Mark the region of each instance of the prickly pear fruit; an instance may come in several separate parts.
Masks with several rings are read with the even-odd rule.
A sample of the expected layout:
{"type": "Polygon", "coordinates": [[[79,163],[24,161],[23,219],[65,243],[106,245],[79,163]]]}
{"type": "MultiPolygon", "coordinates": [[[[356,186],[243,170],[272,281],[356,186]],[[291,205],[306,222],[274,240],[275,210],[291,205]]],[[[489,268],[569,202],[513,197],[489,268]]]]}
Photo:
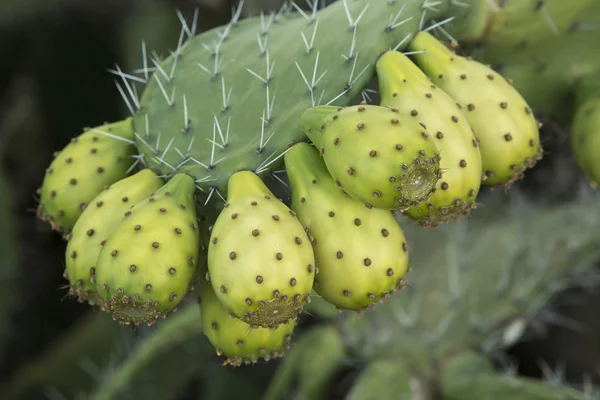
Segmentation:
{"type": "Polygon", "coordinates": [[[600,153],[600,79],[594,80],[587,77],[577,83],[577,98],[578,107],[573,119],[571,127],[571,140],[574,157],[577,163],[585,175],[589,180],[593,188],[598,188],[600,184],[600,163],[597,158],[600,153]]]}
{"type": "Polygon", "coordinates": [[[338,186],[356,200],[373,207],[389,210],[406,208],[426,200],[435,188],[437,181],[441,178],[440,159],[437,147],[427,130],[410,117],[403,116],[393,109],[378,106],[361,104],[356,106],[341,108],[330,106],[318,106],[310,108],[302,114],[300,121],[300,128],[319,149],[329,171],[338,186]]]}
{"type": "Polygon", "coordinates": [[[96,280],[97,290],[104,303],[104,309],[112,313],[114,319],[126,324],[132,323],[136,325],[145,322],[150,326],[159,317],[164,317],[178,305],[188,291],[197,272],[197,262],[200,244],[200,237],[196,219],[196,210],[194,201],[195,183],[191,176],[181,173],[175,175],[163,186],[148,198],[136,204],[125,213],[122,220],[107,239],[99,255],[96,267],[96,280]]]}
{"type": "Polygon", "coordinates": [[[503,185],[506,189],[515,181],[523,178],[525,170],[534,166],[542,156],[542,149],[540,141],[537,121],[525,100],[507,80],[489,67],[474,60],[457,55],[427,32],[423,31],[418,33],[409,45],[410,51],[419,51],[414,56],[417,64],[431,79],[433,83],[437,85],[456,100],[465,109],[465,114],[479,141],[485,179],[483,183],[490,186],[503,185]]]}
{"type": "Polygon", "coordinates": [[[313,146],[305,143],[297,143],[285,154],[285,164],[290,183],[292,196],[292,208],[297,214],[298,219],[310,234],[315,254],[317,271],[315,279],[315,291],[324,299],[342,309],[355,309],[360,310],[386,298],[391,294],[404,287],[404,280],[408,267],[408,249],[403,232],[392,213],[388,210],[367,207],[341,191],[337,188],[318,152],[313,146]]]}
{"type": "Polygon", "coordinates": [[[86,131],[71,141],[63,150],[59,152],[47,170],[42,186],[39,190],[40,199],[37,214],[41,220],[49,222],[53,229],[66,234],[71,230],[84,209],[105,187],[125,177],[134,160],[131,156],[135,154],[134,136],[130,118],[121,121],[103,125],[86,131]]]}
{"type": "Polygon", "coordinates": [[[286,205],[276,198],[257,175],[249,171],[241,171],[232,175],[228,182],[228,201],[213,227],[208,252],[208,266],[211,283],[219,299],[227,309],[253,327],[274,327],[294,320],[302,310],[303,304],[310,301],[310,293],[314,282],[315,266],[314,253],[307,235],[294,213],[286,205]]]}
{"type": "Polygon", "coordinates": [[[124,213],[137,203],[148,197],[163,185],[164,181],[158,178],[156,173],[149,169],[145,169],[108,187],[95,198],[78,219],[68,237],[66,252],[66,266],[65,275],[70,283],[70,295],[77,297],[80,302],[87,302],[91,305],[101,305],[101,300],[97,293],[95,279],[96,263],[104,242],[118,224],[122,221],[124,213]]]}
{"type": "Polygon", "coordinates": [[[204,333],[215,348],[218,355],[227,357],[223,365],[239,366],[243,364],[253,364],[262,359],[268,361],[273,358],[281,357],[289,347],[295,324],[294,320],[287,324],[283,324],[274,329],[262,328],[251,329],[249,325],[231,314],[219,300],[211,284],[204,279],[200,279],[199,298],[201,317],[204,333]]]}
{"type": "Polygon", "coordinates": [[[433,226],[458,218],[475,207],[475,200],[480,188],[482,169],[481,156],[476,139],[460,105],[441,89],[431,83],[425,74],[405,55],[396,51],[388,51],[379,58],[376,65],[382,105],[397,109],[401,114],[410,115],[418,122],[424,125],[432,135],[432,140],[436,143],[441,155],[440,165],[444,177],[437,182],[436,189],[428,201],[407,209],[404,214],[418,221],[422,226],[433,226]]]}

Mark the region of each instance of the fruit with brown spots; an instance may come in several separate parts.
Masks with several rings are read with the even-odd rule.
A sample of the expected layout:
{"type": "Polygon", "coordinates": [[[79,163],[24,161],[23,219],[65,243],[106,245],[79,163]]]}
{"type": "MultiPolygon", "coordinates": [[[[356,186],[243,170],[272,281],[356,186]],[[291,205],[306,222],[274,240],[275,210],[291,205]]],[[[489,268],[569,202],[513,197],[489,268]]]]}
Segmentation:
{"type": "Polygon", "coordinates": [[[230,314],[226,307],[220,302],[211,284],[204,279],[200,279],[199,298],[201,317],[204,333],[215,348],[218,355],[226,357],[224,365],[239,366],[243,364],[253,364],[260,360],[268,361],[273,358],[282,357],[284,353],[289,347],[295,324],[294,320],[287,324],[283,324],[274,329],[260,327],[253,329],[245,322],[230,314]]]}
{"type": "Polygon", "coordinates": [[[149,325],[174,310],[188,292],[197,274],[197,264],[200,247],[200,236],[194,199],[195,185],[194,179],[186,174],[176,174],[163,186],[149,197],[134,205],[108,237],[99,255],[96,267],[96,279],[97,291],[104,302],[103,306],[105,310],[112,313],[114,319],[126,324],[132,323],[136,325],[145,322],[149,325]]]}
{"type": "Polygon", "coordinates": [[[432,82],[441,88],[453,98],[466,110],[465,115],[479,142],[482,161],[482,167],[485,177],[483,184],[493,186],[502,185],[507,189],[512,182],[523,178],[526,170],[534,166],[542,156],[542,148],[539,135],[538,124],[526,101],[506,79],[489,67],[472,59],[457,55],[429,33],[422,30],[409,45],[409,50],[418,52],[414,57],[417,65],[430,77],[432,82]]]}
{"type": "Polygon", "coordinates": [[[96,291],[95,273],[98,256],[103,246],[102,244],[124,218],[124,214],[136,203],[146,198],[152,193],[160,189],[164,182],[156,173],[149,169],[145,169],[108,187],[95,197],[77,221],[69,237],[66,250],[66,275],[70,284],[70,294],[77,297],[80,302],[87,302],[91,305],[101,305],[101,300],[96,291]]]}
{"type": "Polygon", "coordinates": [[[379,58],[376,65],[382,106],[393,107],[403,114],[414,116],[414,120],[426,127],[431,134],[431,138],[438,146],[441,157],[440,164],[443,174],[429,200],[407,209],[404,213],[424,226],[435,226],[441,223],[457,219],[475,207],[475,200],[480,188],[482,172],[482,163],[479,147],[474,145],[474,135],[461,106],[440,88],[432,84],[426,75],[403,53],[395,51],[388,51],[379,58]]]}
{"type": "Polygon", "coordinates": [[[314,270],[308,267],[314,265],[314,253],[307,235],[294,213],[286,205],[276,198],[257,175],[249,171],[240,171],[231,176],[228,183],[228,201],[213,227],[208,252],[208,267],[212,285],[221,303],[235,315],[255,327],[275,327],[283,323],[292,323],[302,310],[304,304],[309,301],[314,279],[314,270]]]}
{"type": "Polygon", "coordinates": [[[428,199],[442,173],[440,166],[440,158],[438,149],[429,132],[415,121],[413,117],[403,115],[391,108],[372,105],[358,105],[344,108],[329,106],[316,106],[309,109],[302,115],[299,124],[300,128],[318,148],[328,170],[338,186],[355,200],[374,207],[388,210],[403,209],[428,199]]]}
{"type": "Polygon", "coordinates": [[[130,118],[121,121],[103,125],[86,131],[71,141],[64,149],[60,151],[47,169],[42,186],[39,190],[40,199],[37,214],[41,220],[49,222],[53,229],[65,234],[69,233],[86,207],[104,188],[124,178],[135,160],[130,156],[135,155],[134,136],[130,118]]]}
{"type": "Polygon", "coordinates": [[[404,279],[408,269],[408,249],[403,231],[390,211],[374,208],[369,208],[340,191],[336,186],[317,150],[311,145],[304,143],[297,143],[285,154],[285,163],[290,183],[292,195],[292,207],[301,223],[310,233],[315,254],[317,272],[315,290],[324,299],[342,309],[360,310],[388,297],[404,287],[404,279]]]}

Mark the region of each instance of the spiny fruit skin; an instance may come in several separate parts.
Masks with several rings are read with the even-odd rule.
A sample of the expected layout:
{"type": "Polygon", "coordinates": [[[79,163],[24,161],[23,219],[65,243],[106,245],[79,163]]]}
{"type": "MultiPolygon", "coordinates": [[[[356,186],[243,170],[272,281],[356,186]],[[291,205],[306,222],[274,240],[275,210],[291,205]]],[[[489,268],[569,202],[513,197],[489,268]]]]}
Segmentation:
{"type": "Polygon", "coordinates": [[[287,324],[283,324],[273,329],[259,327],[252,330],[249,325],[231,314],[219,300],[211,284],[204,279],[200,279],[199,298],[201,317],[204,333],[215,348],[218,355],[227,357],[223,365],[240,366],[244,364],[254,364],[261,360],[269,361],[270,359],[282,357],[290,345],[291,339],[295,325],[294,320],[287,324]]]}
{"type": "Polygon", "coordinates": [[[589,180],[592,188],[598,188],[600,184],[600,164],[599,160],[600,148],[600,91],[596,98],[591,98],[581,104],[574,117],[571,128],[571,139],[574,157],[577,163],[585,175],[589,180]]]}
{"type": "Polygon", "coordinates": [[[68,234],[85,208],[105,187],[125,177],[134,160],[131,156],[136,153],[133,138],[133,132],[130,118],[122,121],[106,124],[86,131],[72,140],[63,150],[58,153],[47,170],[42,186],[39,190],[40,199],[37,214],[41,220],[49,222],[53,229],[62,233],[68,234]],[[116,137],[110,137],[101,133],[107,133],[116,137]]]}
{"type": "Polygon", "coordinates": [[[404,214],[418,221],[422,226],[435,226],[442,222],[458,219],[462,214],[468,214],[471,209],[475,207],[475,200],[480,188],[482,173],[482,163],[477,141],[460,105],[446,93],[431,82],[425,74],[405,55],[396,51],[388,51],[379,58],[376,65],[382,106],[396,108],[402,114],[412,117],[427,128],[441,155],[440,166],[444,176],[437,182],[436,189],[428,201],[407,209],[404,214]]]}
{"type": "Polygon", "coordinates": [[[394,109],[372,105],[362,105],[340,108],[329,106],[316,106],[305,111],[301,117],[299,126],[319,150],[331,175],[338,186],[354,199],[369,206],[388,210],[403,209],[426,200],[434,190],[437,182],[442,176],[438,149],[429,132],[410,117],[403,116],[394,109]]]}
{"type": "Polygon", "coordinates": [[[327,301],[342,309],[362,310],[390,296],[405,286],[404,278],[408,269],[408,248],[403,232],[391,211],[374,208],[369,208],[344,193],[337,188],[318,152],[313,146],[305,143],[297,143],[285,154],[285,164],[290,183],[292,195],[292,208],[310,236],[315,254],[317,271],[315,279],[315,291],[327,301]]]}
{"type": "Polygon", "coordinates": [[[200,236],[196,218],[196,211],[194,199],[195,183],[193,178],[185,174],[177,174],[151,196],[135,205],[124,214],[121,221],[107,239],[99,255],[96,267],[96,280],[97,290],[104,303],[104,309],[113,314],[113,318],[122,323],[138,325],[145,322],[150,326],[159,317],[165,317],[169,312],[173,311],[191,288],[197,272],[197,265],[200,243],[200,236]]]}
{"type": "Polygon", "coordinates": [[[457,101],[465,109],[465,114],[479,141],[485,179],[483,183],[492,186],[503,185],[506,189],[515,181],[524,177],[525,170],[534,166],[543,155],[539,137],[538,124],[531,110],[523,98],[507,80],[489,67],[474,60],[456,55],[429,33],[423,31],[418,33],[409,45],[410,51],[420,51],[414,56],[418,66],[430,77],[432,81],[457,101]]]}
{"type": "Polygon", "coordinates": [[[310,294],[314,280],[315,268],[314,253],[306,233],[294,212],[274,196],[258,176],[249,171],[240,171],[231,176],[228,183],[228,201],[213,227],[208,252],[209,278],[219,299],[227,309],[253,327],[273,327],[293,321],[301,311],[304,304],[310,301],[310,294]]]}
{"type": "Polygon", "coordinates": [[[102,302],[96,291],[96,280],[95,275],[97,258],[102,248],[102,244],[122,220],[124,215],[132,206],[146,198],[152,193],[160,189],[164,181],[158,178],[156,173],[149,169],[145,169],[108,187],[96,197],[83,212],[69,235],[66,250],[66,267],[65,274],[70,284],[70,295],[77,297],[80,302],[87,302],[91,305],[100,305],[102,302]]]}

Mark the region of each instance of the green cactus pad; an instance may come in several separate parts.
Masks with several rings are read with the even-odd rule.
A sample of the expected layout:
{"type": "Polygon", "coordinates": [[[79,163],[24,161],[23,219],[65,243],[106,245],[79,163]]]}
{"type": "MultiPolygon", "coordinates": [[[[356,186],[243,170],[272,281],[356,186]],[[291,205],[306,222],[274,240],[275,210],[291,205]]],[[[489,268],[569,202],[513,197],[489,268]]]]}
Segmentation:
{"type": "Polygon", "coordinates": [[[295,13],[290,3],[285,5],[277,12],[241,21],[237,13],[230,23],[203,33],[180,45],[165,61],[144,59],[146,65],[156,69],[152,76],[146,75],[147,85],[135,111],[134,124],[139,151],[144,154],[147,165],[168,175],[181,171],[194,175],[201,190],[217,190],[225,197],[229,177],[238,170],[251,170],[261,176],[278,168],[282,161],[281,154],[292,144],[306,139],[301,131],[290,128],[306,108],[321,104],[348,105],[366,86],[374,74],[374,62],[381,51],[405,46],[410,36],[431,18],[466,17],[471,10],[456,6],[449,0],[440,1],[426,10],[422,0],[373,2],[364,0],[343,0],[321,9],[316,1],[313,9],[295,13]]]}
{"type": "Polygon", "coordinates": [[[66,234],[70,231],[85,208],[105,187],[125,177],[134,160],[131,156],[135,154],[135,149],[131,124],[131,118],[121,121],[103,125],[86,131],[71,141],[63,150],[59,152],[47,170],[42,186],[39,191],[40,199],[37,214],[41,220],[49,222],[53,229],[66,234]]]}
{"type": "Polygon", "coordinates": [[[503,185],[506,189],[515,181],[524,177],[525,170],[534,166],[542,156],[542,147],[540,141],[537,121],[525,100],[506,79],[489,67],[474,60],[457,55],[430,34],[424,31],[418,33],[409,45],[409,50],[419,52],[414,55],[417,65],[430,77],[432,81],[457,101],[465,109],[465,114],[479,141],[485,179],[483,183],[490,186],[503,185]]]}
{"type": "Polygon", "coordinates": [[[532,45],[544,39],[554,38],[565,33],[571,28],[574,18],[591,6],[597,0],[541,0],[497,0],[491,3],[489,23],[484,35],[479,40],[487,45],[516,46],[532,45]]]}
{"type": "Polygon", "coordinates": [[[249,325],[231,314],[219,300],[211,284],[204,279],[200,279],[200,291],[199,302],[204,333],[215,348],[218,355],[227,357],[223,365],[239,366],[243,364],[253,364],[261,360],[269,361],[270,359],[282,357],[284,353],[289,347],[295,325],[294,321],[284,325],[279,325],[276,329],[261,328],[251,329],[249,325]]]}
{"type": "Polygon", "coordinates": [[[314,282],[315,268],[314,254],[308,236],[292,210],[274,196],[258,176],[249,171],[241,171],[231,176],[228,186],[228,201],[213,227],[208,252],[208,266],[211,283],[220,301],[235,315],[254,327],[273,327],[293,321],[302,310],[303,304],[310,301],[310,293],[314,282]]]}
{"type": "Polygon", "coordinates": [[[594,189],[600,187],[600,164],[599,160],[600,150],[600,74],[595,74],[599,76],[592,77],[588,76],[580,80],[577,85],[578,103],[578,108],[573,118],[571,129],[571,141],[574,158],[594,189]]]}
{"type": "Polygon", "coordinates": [[[300,127],[307,135],[319,150],[331,175],[335,179],[336,185],[357,201],[372,207],[390,210],[403,209],[427,200],[435,188],[437,182],[442,176],[439,151],[429,132],[412,118],[399,114],[397,110],[373,105],[359,105],[343,108],[338,108],[331,106],[319,106],[308,109],[300,118],[300,127]]]}
{"type": "Polygon", "coordinates": [[[132,206],[146,198],[161,187],[164,183],[163,179],[158,179],[156,173],[149,169],[145,169],[132,176],[121,180],[107,188],[97,196],[93,200],[77,221],[68,239],[66,251],[66,264],[65,277],[70,281],[70,295],[77,297],[80,302],[87,302],[91,305],[101,305],[101,300],[96,291],[95,275],[97,259],[104,242],[122,220],[125,212],[129,210],[132,206]]]}
{"type": "Polygon", "coordinates": [[[416,121],[426,126],[441,154],[440,167],[443,172],[443,178],[438,181],[435,191],[428,201],[407,209],[404,214],[420,222],[421,226],[437,226],[439,223],[457,219],[464,214],[468,215],[471,209],[475,207],[475,200],[480,188],[482,173],[481,156],[476,139],[460,105],[440,88],[432,84],[424,73],[406,56],[400,52],[390,51],[381,56],[376,64],[381,98],[381,105],[395,108],[402,114],[413,117],[416,121]]]}
{"type": "Polygon", "coordinates": [[[99,255],[96,267],[96,280],[97,290],[104,303],[104,309],[112,314],[114,319],[126,324],[132,323],[136,325],[145,322],[150,325],[176,308],[191,287],[197,273],[197,265],[200,243],[200,236],[197,224],[194,197],[195,186],[192,178],[185,174],[177,174],[150,197],[136,204],[124,215],[123,219],[107,239],[99,255]]]}
{"type": "Polygon", "coordinates": [[[336,186],[317,150],[311,145],[304,143],[297,143],[285,154],[285,163],[292,191],[292,207],[301,223],[309,233],[315,253],[317,272],[315,279],[315,291],[324,299],[341,309],[362,310],[394,294],[405,286],[404,278],[408,268],[408,247],[403,233],[392,212],[375,208],[369,208],[340,191],[336,186]]]}

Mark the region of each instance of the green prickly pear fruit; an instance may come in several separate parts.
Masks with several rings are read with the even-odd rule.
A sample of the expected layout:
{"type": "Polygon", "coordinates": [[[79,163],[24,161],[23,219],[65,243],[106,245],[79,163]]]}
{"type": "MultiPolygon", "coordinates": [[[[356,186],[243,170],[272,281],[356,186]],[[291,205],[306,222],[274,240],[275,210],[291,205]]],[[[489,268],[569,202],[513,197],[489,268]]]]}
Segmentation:
{"type": "Polygon", "coordinates": [[[597,158],[600,153],[600,79],[594,80],[587,77],[577,84],[577,99],[578,107],[573,118],[571,129],[571,141],[574,157],[578,165],[594,189],[598,188],[600,184],[600,163],[597,158]]]}
{"type": "Polygon", "coordinates": [[[444,177],[437,182],[436,189],[428,201],[407,209],[404,214],[418,221],[422,226],[435,226],[442,222],[458,219],[462,214],[468,214],[471,209],[475,207],[475,200],[480,188],[482,173],[482,163],[477,141],[460,105],[446,93],[431,82],[425,74],[405,55],[396,51],[388,51],[379,58],[376,65],[382,106],[394,107],[402,114],[409,115],[427,128],[441,155],[440,165],[444,177]]]}
{"type": "Polygon", "coordinates": [[[302,114],[300,121],[300,128],[318,148],[330,173],[339,187],[356,200],[373,207],[389,210],[404,209],[428,199],[442,175],[440,168],[440,158],[437,147],[427,130],[410,117],[403,116],[392,108],[362,104],[355,106],[340,108],[329,106],[318,106],[310,108],[302,114]]]}
{"type": "Polygon", "coordinates": [[[86,131],[71,141],[62,151],[58,152],[55,158],[47,170],[42,186],[38,192],[40,199],[37,214],[41,220],[49,222],[53,229],[62,233],[68,234],[85,208],[103,189],[106,185],[110,185],[125,177],[134,160],[131,156],[135,154],[131,117],[122,121],[106,124],[86,131]]]}
{"type": "Polygon", "coordinates": [[[253,364],[261,360],[269,361],[270,359],[282,357],[284,353],[289,347],[295,324],[294,320],[287,324],[283,324],[273,329],[259,327],[252,330],[249,325],[231,314],[228,310],[220,301],[210,283],[204,279],[200,279],[199,298],[201,317],[204,333],[215,348],[218,355],[227,357],[223,365],[239,366],[243,364],[253,364]]]}
{"type": "Polygon", "coordinates": [[[405,237],[392,212],[375,208],[369,208],[338,189],[335,184],[317,150],[311,145],[304,143],[297,143],[285,154],[285,164],[290,183],[292,196],[292,207],[301,223],[309,232],[315,253],[317,272],[315,279],[315,291],[324,299],[341,309],[350,309],[361,310],[394,294],[405,285],[404,278],[408,269],[408,249],[405,237]]]}
{"type": "Polygon", "coordinates": [[[409,45],[409,50],[419,52],[414,55],[417,64],[431,79],[433,83],[437,85],[456,100],[463,107],[466,116],[479,142],[485,179],[483,183],[492,186],[503,185],[506,189],[515,181],[523,178],[526,169],[533,167],[542,156],[542,149],[539,136],[538,123],[525,100],[506,79],[489,67],[474,60],[457,55],[428,32],[423,31],[418,33],[409,45]]]}
{"type": "Polygon", "coordinates": [[[99,255],[96,267],[96,280],[97,290],[104,303],[104,309],[113,314],[113,318],[124,324],[132,323],[136,325],[145,322],[150,325],[176,308],[190,288],[197,272],[197,265],[200,243],[200,236],[196,218],[196,211],[194,199],[195,185],[194,179],[189,175],[180,173],[175,175],[163,186],[148,198],[136,204],[124,214],[121,221],[108,237],[99,255]]]}
{"type": "Polygon", "coordinates": [[[108,187],[96,197],[84,211],[75,224],[69,238],[66,250],[66,266],[65,275],[70,283],[70,294],[77,297],[80,302],[87,302],[91,305],[101,305],[101,300],[97,293],[95,277],[96,263],[104,242],[118,224],[122,221],[124,213],[128,211],[131,207],[149,196],[163,185],[164,181],[158,178],[157,174],[149,169],[145,169],[108,187]]]}
{"type": "Polygon", "coordinates": [[[304,304],[310,301],[310,294],[314,280],[314,253],[306,232],[292,210],[274,196],[258,176],[249,171],[241,171],[232,175],[228,182],[228,201],[213,227],[208,252],[208,262],[209,278],[219,299],[227,309],[253,327],[264,327],[271,328],[294,320],[302,310],[304,304]]]}

